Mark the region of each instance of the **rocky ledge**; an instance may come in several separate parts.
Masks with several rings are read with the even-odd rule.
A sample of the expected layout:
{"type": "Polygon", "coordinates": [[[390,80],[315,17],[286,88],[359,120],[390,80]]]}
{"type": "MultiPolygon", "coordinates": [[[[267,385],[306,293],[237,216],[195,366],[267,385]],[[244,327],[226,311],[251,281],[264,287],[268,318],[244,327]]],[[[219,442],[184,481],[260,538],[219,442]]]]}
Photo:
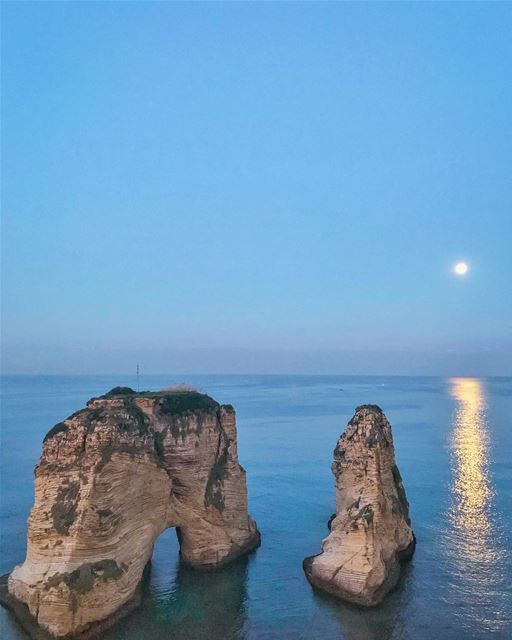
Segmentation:
{"type": "Polygon", "coordinates": [[[322,554],[304,559],[305,574],[312,585],[337,597],[359,605],[372,606],[378,604],[396,583],[400,573],[400,562],[411,557],[415,546],[415,539],[409,517],[409,507],[401,477],[396,464],[391,427],[381,409],[374,405],[359,406],[335,448],[332,469],[336,479],[336,513],[330,521],[330,533],[322,544],[322,554]]]}
{"type": "Polygon", "coordinates": [[[215,568],[259,546],[260,537],[255,522],[248,516],[245,472],[238,462],[235,413],[231,405],[221,405],[206,395],[190,391],[136,392],[119,386],[103,396],[91,399],[85,407],[51,429],[44,439],[43,452],[35,470],[35,503],[29,519],[27,556],[25,562],[14,569],[8,579],[8,591],[0,588],[0,598],[18,617],[34,637],[36,627],[56,638],[89,638],[99,634],[137,604],[138,588],[157,537],[167,528],[176,527],[180,544],[180,555],[183,562],[196,568],[215,568]]]}

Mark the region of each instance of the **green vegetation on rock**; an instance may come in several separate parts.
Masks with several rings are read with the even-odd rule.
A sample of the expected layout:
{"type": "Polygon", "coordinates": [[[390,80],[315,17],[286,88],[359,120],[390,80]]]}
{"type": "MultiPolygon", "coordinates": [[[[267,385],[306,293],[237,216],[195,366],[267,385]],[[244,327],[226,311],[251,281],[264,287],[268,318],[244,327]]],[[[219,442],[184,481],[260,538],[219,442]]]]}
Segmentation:
{"type": "MultiPolygon", "coordinates": [[[[115,387],[103,395],[92,399],[96,400],[127,397],[131,399],[137,397],[163,400],[160,405],[161,413],[166,414],[182,414],[190,412],[201,411],[210,413],[215,412],[220,405],[212,398],[206,394],[200,393],[194,390],[183,390],[180,388],[175,390],[149,391],[136,392],[132,389],[128,387],[115,387]]],[[[231,405],[226,405],[226,410],[232,410],[231,405]]]]}
{"type": "MultiPolygon", "coordinates": [[[[97,422],[110,423],[125,432],[130,432],[136,428],[140,436],[148,435],[150,428],[150,419],[142,409],[135,403],[138,398],[153,399],[158,401],[158,409],[161,416],[182,416],[195,413],[215,414],[221,405],[208,395],[194,390],[174,389],[167,389],[160,391],[145,391],[138,393],[128,387],[119,387],[112,389],[102,396],[92,398],[87,407],[76,412],[65,421],[57,424],[45,435],[44,442],[61,433],[65,433],[70,430],[67,421],[81,414],[86,421],[87,433],[91,433],[95,428],[97,422]],[[90,405],[96,400],[117,400],[116,404],[104,403],[94,406],[90,405]]],[[[176,424],[173,428],[175,437],[184,437],[188,433],[186,425],[176,424]]],[[[231,405],[222,405],[226,411],[235,411],[231,405]]]]}
{"type": "Polygon", "coordinates": [[[197,392],[160,392],[156,394],[147,394],[151,397],[161,397],[163,401],[160,406],[161,413],[166,414],[181,414],[198,411],[210,413],[214,413],[220,405],[208,395],[197,392]]]}
{"type": "Polygon", "coordinates": [[[233,405],[229,404],[223,404],[222,406],[226,412],[234,413],[235,411],[233,405]]]}
{"type": "Polygon", "coordinates": [[[117,386],[112,389],[99,398],[109,398],[119,396],[125,396],[136,395],[135,391],[129,387],[117,386]]]}
{"type": "Polygon", "coordinates": [[[67,431],[68,428],[65,422],[59,422],[51,428],[45,436],[43,442],[45,442],[59,433],[67,431]]]}

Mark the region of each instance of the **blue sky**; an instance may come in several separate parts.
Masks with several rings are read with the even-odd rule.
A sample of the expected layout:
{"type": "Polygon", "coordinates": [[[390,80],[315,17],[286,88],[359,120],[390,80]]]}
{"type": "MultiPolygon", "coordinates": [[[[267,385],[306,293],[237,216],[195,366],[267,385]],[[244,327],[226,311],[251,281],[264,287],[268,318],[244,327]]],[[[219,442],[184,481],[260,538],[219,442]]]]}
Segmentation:
{"type": "Polygon", "coordinates": [[[2,4],[2,126],[3,184],[2,319],[4,372],[81,373],[131,371],[138,360],[147,372],[260,372],[484,375],[512,373],[512,84],[512,3],[19,3],[2,4]],[[472,266],[467,278],[454,278],[450,267],[463,258],[472,266]]]}

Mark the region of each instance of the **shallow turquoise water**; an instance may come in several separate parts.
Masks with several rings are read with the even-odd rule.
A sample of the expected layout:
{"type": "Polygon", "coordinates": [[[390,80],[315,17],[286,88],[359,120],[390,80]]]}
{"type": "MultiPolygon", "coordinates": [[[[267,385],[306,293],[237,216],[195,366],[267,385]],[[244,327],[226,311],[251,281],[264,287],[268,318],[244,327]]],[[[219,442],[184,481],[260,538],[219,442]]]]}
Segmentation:
{"type": "MultiPolygon", "coordinates": [[[[462,379],[308,376],[167,376],[143,376],[142,387],[156,389],[185,380],[223,402],[233,403],[237,411],[240,462],[247,469],[250,510],[262,533],[262,546],[255,554],[213,574],[180,569],[177,559],[177,541],[173,530],[166,531],[156,542],[152,568],[142,607],[103,638],[107,640],[149,640],[167,638],[182,640],[258,640],[313,639],[382,640],[397,639],[426,640],[503,639],[512,637],[512,378],[462,379]],[[398,462],[410,502],[413,525],[419,543],[398,587],[379,608],[367,611],[348,606],[313,591],[303,576],[301,559],[318,552],[334,507],[334,481],[329,468],[335,443],[358,403],[379,403],[392,423],[398,462]]],[[[39,455],[42,437],[51,426],[81,407],[87,399],[118,385],[135,385],[129,376],[3,377],[2,384],[1,525],[2,547],[0,572],[5,573],[24,559],[27,518],[33,498],[33,467],[39,455]]],[[[4,640],[24,637],[6,612],[0,609],[0,627],[4,640]]]]}

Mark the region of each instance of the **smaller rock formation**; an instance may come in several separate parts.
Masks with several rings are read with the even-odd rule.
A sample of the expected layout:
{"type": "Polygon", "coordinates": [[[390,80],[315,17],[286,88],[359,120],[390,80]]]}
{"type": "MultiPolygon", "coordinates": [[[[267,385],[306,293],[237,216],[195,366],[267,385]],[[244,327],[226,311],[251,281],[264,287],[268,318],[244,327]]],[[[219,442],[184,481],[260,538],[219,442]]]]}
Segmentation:
{"type": "Polygon", "coordinates": [[[411,557],[415,546],[415,540],[408,513],[409,507],[401,477],[396,465],[391,427],[381,409],[375,405],[359,406],[335,448],[332,469],[336,479],[336,515],[330,522],[330,533],[322,545],[322,553],[305,559],[303,564],[306,575],[312,585],[337,597],[359,605],[372,606],[378,604],[396,583],[400,573],[400,562],[411,557]]]}
{"type": "Polygon", "coordinates": [[[90,400],[85,407],[51,429],[44,439],[42,454],[35,471],[35,503],[29,519],[27,556],[25,562],[13,570],[8,580],[8,592],[0,588],[0,602],[11,608],[34,637],[37,625],[56,638],[88,638],[97,636],[138,603],[138,589],[156,539],[168,526],[177,528],[182,562],[197,568],[216,568],[257,547],[260,539],[256,524],[248,514],[245,472],[238,462],[235,414],[232,405],[221,405],[207,395],[191,391],[135,392],[128,388],[116,388],[103,396],[90,400]]]}

